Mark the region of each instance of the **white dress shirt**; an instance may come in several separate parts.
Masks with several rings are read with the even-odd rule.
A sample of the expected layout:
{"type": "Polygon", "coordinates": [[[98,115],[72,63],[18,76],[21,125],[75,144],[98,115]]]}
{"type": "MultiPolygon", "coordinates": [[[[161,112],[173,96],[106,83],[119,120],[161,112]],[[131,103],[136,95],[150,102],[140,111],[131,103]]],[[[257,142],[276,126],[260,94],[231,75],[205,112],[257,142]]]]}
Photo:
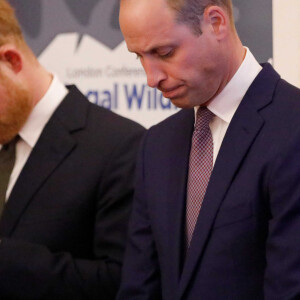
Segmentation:
{"type": "Polygon", "coordinates": [[[23,127],[22,128],[19,133],[20,138],[16,146],[16,159],[15,163],[9,182],[6,194],[6,201],[9,197],[11,192],[31,152],[38,140],[45,126],[56,109],[62,101],[68,92],[67,88],[60,82],[58,78],[54,75],[51,84],[49,88],[41,100],[36,104],[23,127]]]}
{"type": "MultiPolygon", "coordinates": [[[[249,49],[245,47],[246,51],[246,55],[238,70],[222,91],[207,105],[208,109],[216,115],[211,122],[210,127],[212,134],[214,148],[213,159],[213,163],[215,163],[218,154],[223,140],[229,125],[234,114],[248,89],[256,77],[262,69],[259,63],[258,63],[249,49]]],[[[195,114],[196,114],[198,107],[195,107],[195,114]]]]}

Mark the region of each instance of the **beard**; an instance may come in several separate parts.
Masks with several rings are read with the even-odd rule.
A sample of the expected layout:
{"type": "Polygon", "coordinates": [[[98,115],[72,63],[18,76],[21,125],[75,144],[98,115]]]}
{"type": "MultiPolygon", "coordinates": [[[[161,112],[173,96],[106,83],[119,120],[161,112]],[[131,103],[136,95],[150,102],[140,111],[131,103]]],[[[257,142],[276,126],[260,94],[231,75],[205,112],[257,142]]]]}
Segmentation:
{"type": "Polygon", "coordinates": [[[30,98],[30,94],[28,90],[23,86],[19,83],[16,83],[11,79],[5,75],[0,73],[0,83],[2,86],[2,97],[0,94],[0,144],[5,144],[11,141],[19,132],[25,123],[29,116],[33,108],[32,100],[30,98]]]}

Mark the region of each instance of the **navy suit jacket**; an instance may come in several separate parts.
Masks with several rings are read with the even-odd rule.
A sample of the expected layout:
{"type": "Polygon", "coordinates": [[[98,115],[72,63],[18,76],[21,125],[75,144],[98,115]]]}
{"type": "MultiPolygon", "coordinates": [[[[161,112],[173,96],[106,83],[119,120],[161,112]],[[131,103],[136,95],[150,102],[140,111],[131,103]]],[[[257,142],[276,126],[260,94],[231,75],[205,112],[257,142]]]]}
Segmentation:
{"type": "Polygon", "coordinates": [[[149,130],[144,139],[138,162],[136,192],[120,293],[118,299],[153,300],[246,299],[299,299],[300,295],[300,119],[300,90],[284,82],[268,63],[263,68],[248,90],[231,121],[218,154],[187,255],[183,258],[183,232],[185,221],[185,204],[189,156],[194,120],[194,109],[183,110],[149,130]]]}
{"type": "Polygon", "coordinates": [[[47,124],[23,169],[10,195],[0,222],[0,237],[2,241],[0,245],[0,299],[114,299],[119,285],[123,253],[125,245],[127,222],[129,216],[133,191],[133,175],[138,145],[144,130],[140,125],[119,116],[105,109],[92,104],[73,86],[47,124]]]}

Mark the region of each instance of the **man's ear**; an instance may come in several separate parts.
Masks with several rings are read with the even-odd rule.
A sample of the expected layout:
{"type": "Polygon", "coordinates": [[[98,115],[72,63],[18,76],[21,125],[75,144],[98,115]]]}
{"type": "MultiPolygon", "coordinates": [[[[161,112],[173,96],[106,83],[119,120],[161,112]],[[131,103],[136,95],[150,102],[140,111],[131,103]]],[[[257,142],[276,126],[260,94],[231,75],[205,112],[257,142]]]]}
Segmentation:
{"type": "Polygon", "coordinates": [[[209,6],[205,9],[203,17],[206,23],[206,24],[210,24],[210,25],[213,30],[213,32],[219,40],[220,40],[226,36],[230,27],[230,21],[229,17],[227,13],[222,7],[216,6],[209,6]]]}
{"type": "Polygon", "coordinates": [[[19,73],[22,69],[23,64],[22,57],[22,56],[19,50],[18,50],[13,46],[8,45],[4,45],[0,47],[0,62],[2,62],[3,63],[15,73],[19,73]]]}

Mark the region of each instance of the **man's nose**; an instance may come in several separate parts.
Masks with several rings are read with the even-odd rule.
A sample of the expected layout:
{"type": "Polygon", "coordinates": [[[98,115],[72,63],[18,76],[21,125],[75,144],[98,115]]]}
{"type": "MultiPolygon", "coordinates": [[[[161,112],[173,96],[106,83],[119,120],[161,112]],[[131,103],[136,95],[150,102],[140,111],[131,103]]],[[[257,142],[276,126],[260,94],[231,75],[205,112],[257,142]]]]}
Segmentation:
{"type": "Polygon", "coordinates": [[[158,87],[160,82],[166,79],[166,77],[167,77],[165,72],[160,65],[159,62],[153,62],[155,61],[145,59],[143,62],[143,66],[146,73],[147,79],[147,85],[153,88],[157,88],[158,87]]]}

